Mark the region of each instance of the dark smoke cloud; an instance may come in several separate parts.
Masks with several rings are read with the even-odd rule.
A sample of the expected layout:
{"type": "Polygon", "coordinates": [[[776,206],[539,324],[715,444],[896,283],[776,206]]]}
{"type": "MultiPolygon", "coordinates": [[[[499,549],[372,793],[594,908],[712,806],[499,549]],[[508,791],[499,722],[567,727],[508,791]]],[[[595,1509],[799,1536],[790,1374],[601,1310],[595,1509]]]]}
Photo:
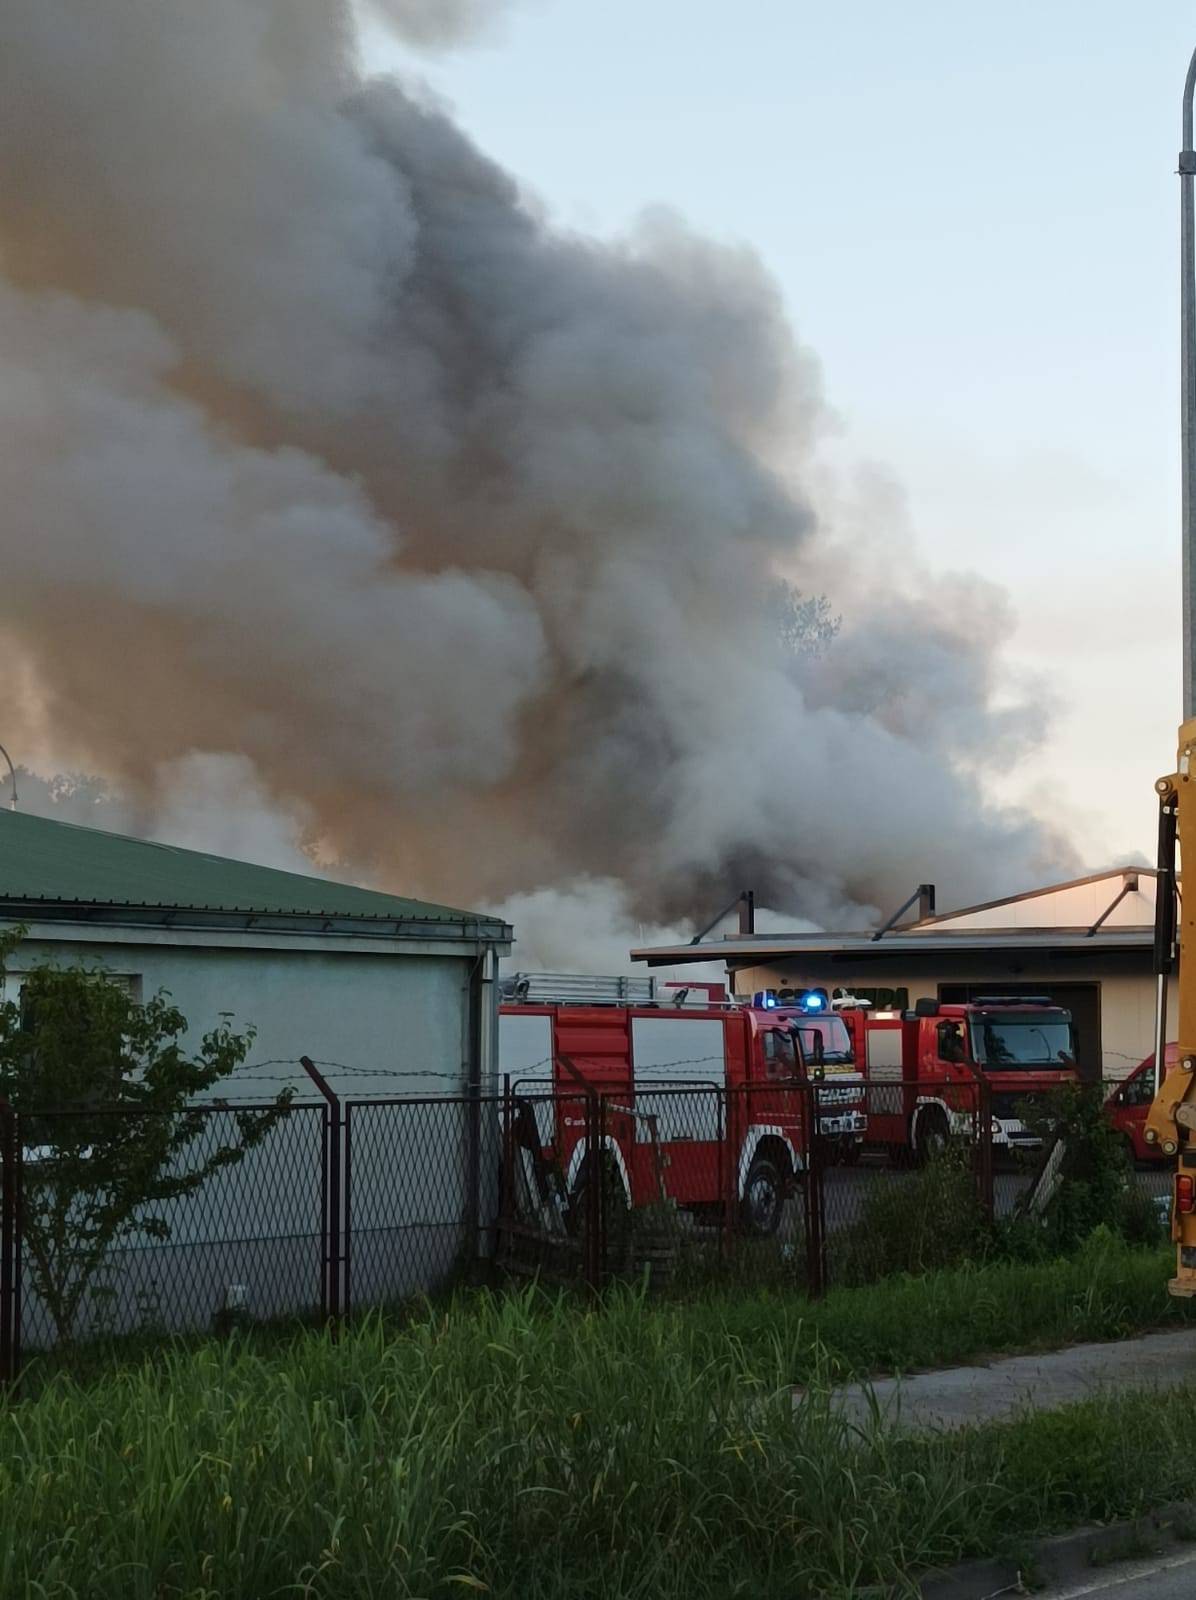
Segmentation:
{"type": "MultiPolygon", "coordinates": [[[[1013,888],[1070,862],[1039,824],[986,798],[985,761],[1009,768],[1038,730],[1026,713],[993,710],[1004,624],[1001,597],[976,588],[962,606],[946,580],[875,584],[867,556],[887,531],[829,489],[819,450],[828,421],[817,363],[787,326],[776,287],[751,251],[711,245],[662,212],[613,246],[555,233],[428,96],[357,77],[349,13],[322,0],[90,0],[8,0],[0,36],[0,504],[0,634],[25,691],[4,707],[9,738],[104,772],[152,818],[183,762],[223,760],[220,815],[235,807],[226,779],[240,774],[251,813],[265,795],[351,871],[441,898],[493,902],[559,891],[570,905],[622,896],[626,917],[661,924],[701,913],[746,881],[779,910],[827,922],[887,907],[927,876],[959,900],[1013,888]],[[778,640],[774,598],[779,579],[831,589],[845,628],[819,661],[795,662],[778,640]]],[[[391,2],[409,36],[434,43],[487,8],[391,2]]]]}

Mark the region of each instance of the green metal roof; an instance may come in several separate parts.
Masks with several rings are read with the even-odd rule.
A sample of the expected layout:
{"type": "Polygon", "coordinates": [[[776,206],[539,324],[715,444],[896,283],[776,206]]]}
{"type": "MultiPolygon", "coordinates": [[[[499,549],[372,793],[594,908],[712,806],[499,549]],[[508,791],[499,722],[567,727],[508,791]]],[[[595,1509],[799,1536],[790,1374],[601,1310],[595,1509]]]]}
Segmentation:
{"type": "Polygon", "coordinates": [[[168,845],[60,822],[17,811],[0,811],[0,916],[15,919],[44,910],[86,909],[93,920],[102,920],[101,909],[158,913],[138,920],[176,921],[169,913],[182,912],[223,919],[232,916],[253,922],[265,919],[318,919],[324,924],[368,924],[369,932],[411,933],[413,924],[437,925],[457,938],[468,930],[477,937],[503,940],[511,933],[500,919],[168,845]]]}

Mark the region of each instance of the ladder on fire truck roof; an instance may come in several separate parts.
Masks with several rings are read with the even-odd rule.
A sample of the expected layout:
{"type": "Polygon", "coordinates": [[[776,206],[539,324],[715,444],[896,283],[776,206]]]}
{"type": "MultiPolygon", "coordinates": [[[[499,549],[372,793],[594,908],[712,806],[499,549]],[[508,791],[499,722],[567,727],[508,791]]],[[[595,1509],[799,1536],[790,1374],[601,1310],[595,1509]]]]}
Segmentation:
{"type": "Polygon", "coordinates": [[[603,976],[571,974],[541,973],[517,973],[501,981],[501,997],[504,1003],[549,1004],[559,1003],[589,1005],[655,1005],[659,999],[657,980],[653,977],[603,976]]]}

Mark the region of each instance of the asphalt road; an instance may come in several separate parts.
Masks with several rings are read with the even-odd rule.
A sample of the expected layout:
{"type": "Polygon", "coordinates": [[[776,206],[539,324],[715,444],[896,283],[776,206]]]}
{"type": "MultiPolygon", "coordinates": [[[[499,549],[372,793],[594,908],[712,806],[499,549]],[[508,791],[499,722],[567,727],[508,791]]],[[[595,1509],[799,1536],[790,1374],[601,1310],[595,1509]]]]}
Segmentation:
{"type": "Polygon", "coordinates": [[[1165,1391],[1196,1382],[1196,1347],[1187,1328],[1108,1342],[1079,1344],[1057,1351],[1001,1358],[982,1366],[968,1366],[845,1385],[831,1392],[831,1405],[849,1419],[865,1424],[877,1413],[892,1427],[911,1432],[936,1432],[1014,1418],[1027,1413],[1070,1405],[1104,1395],[1145,1389],[1165,1391]]]}
{"type": "Polygon", "coordinates": [[[1105,1570],[1095,1569],[1092,1574],[1079,1582],[1035,1592],[1039,1600],[1077,1600],[1090,1596],[1106,1600],[1191,1600],[1196,1591],[1196,1552],[1187,1551],[1162,1558],[1132,1563],[1105,1570]]]}

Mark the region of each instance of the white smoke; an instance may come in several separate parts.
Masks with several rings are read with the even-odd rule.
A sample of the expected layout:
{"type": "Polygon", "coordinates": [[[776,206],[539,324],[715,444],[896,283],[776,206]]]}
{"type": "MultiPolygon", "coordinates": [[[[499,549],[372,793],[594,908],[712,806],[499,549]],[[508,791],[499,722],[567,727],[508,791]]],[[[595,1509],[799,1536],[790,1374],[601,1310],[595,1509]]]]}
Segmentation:
{"type": "MultiPolygon", "coordinates": [[[[362,81],[349,12],[324,0],[162,0],[151,10],[127,0],[70,0],[9,0],[0,66],[0,500],[0,622],[21,691],[5,704],[6,744],[29,742],[112,779],[148,829],[173,819],[195,836],[231,803],[192,784],[186,820],[170,810],[162,772],[236,753],[236,791],[311,838],[350,874],[432,898],[479,904],[615,884],[615,927],[699,922],[745,884],[784,914],[828,924],[888,911],[920,879],[935,879],[944,903],[1015,889],[1071,862],[1041,824],[992,800],[985,773],[1013,765],[1041,730],[1024,706],[997,711],[1004,602],[987,587],[919,576],[879,583],[872,557],[894,531],[829,483],[820,452],[827,419],[817,363],[786,324],[775,285],[750,251],[710,245],[662,213],[613,246],[555,233],[437,105],[392,81],[362,81]],[[831,590],[845,626],[821,659],[798,661],[781,646],[773,603],[780,580],[831,590]]],[[[389,12],[414,42],[443,43],[493,8],[391,0],[389,12]]]]}
{"type": "MultiPolygon", "coordinates": [[[[675,946],[689,943],[695,930],[688,921],[674,927],[636,920],[629,914],[627,886],[615,880],[586,880],[515,895],[489,909],[516,929],[515,948],[505,964],[510,971],[562,971],[605,974],[643,974],[644,969],[630,960],[629,952],[636,948],[675,946]]],[[[727,981],[724,967],[718,962],[664,966],[657,974],[663,981],[727,981]]],[[[814,932],[813,923],[757,906],[755,916],[756,932],[814,932]]],[[[734,933],[735,921],[729,916],[718,925],[716,932],[734,933]]],[[[717,906],[703,922],[717,914],[717,906]]]]}
{"type": "Polygon", "coordinates": [[[516,946],[507,964],[510,970],[533,971],[565,970],[617,974],[633,971],[628,952],[636,946],[682,943],[689,937],[688,930],[634,921],[628,913],[625,885],[613,880],[575,881],[561,888],[545,888],[514,895],[489,909],[516,928],[516,946]]]}
{"type": "Polygon", "coordinates": [[[16,771],[20,810],[72,824],[143,837],[309,875],[317,870],[311,853],[300,846],[312,823],[301,805],[284,812],[264,790],[251,763],[243,755],[194,753],[177,761],[162,763],[154,775],[152,790],[140,804],[112,791],[104,782],[86,774],[56,774],[49,778],[21,766],[16,771]]]}

